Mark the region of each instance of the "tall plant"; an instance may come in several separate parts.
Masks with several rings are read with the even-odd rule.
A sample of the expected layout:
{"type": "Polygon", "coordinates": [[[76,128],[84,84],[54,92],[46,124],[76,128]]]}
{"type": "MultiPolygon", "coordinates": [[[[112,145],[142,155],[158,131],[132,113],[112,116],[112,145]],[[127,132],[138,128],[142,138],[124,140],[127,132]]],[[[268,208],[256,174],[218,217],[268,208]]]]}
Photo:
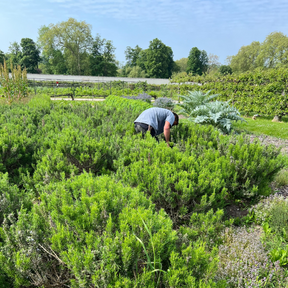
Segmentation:
{"type": "Polygon", "coordinates": [[[210,124],[219,129],[222,133],[227,134],[231,133],[232,127],[232,121],[246,121],[240,117],[240,112],[234,107],[229,105],[229,101],[224,102],[220,101],[210,101],[218,96],[219,94],[209,95],[210,91],[206,93],[202,93],[201,91],[188,91],[188,95],[184,96],[180,96],[183,100],[183,104],[179,104],[183,109],[179,112],[189,116],[189,119],[196,123],[203,124],[210,124]]]}
{"type": "Polygon", "coordinates": [[[22,70],[20,65],[14,67],[11,61],[10,71],[11,69],[11,75],[9,75],[9,69],[4,59],[4,64],[0,66],[0,85],[2,86],[3,90],[3,95],[7,100],[7,101],[10,105],[13,101],[22,99],[24,97],[28,96],[28,86],[27,73],[25,68],[22,70]]]}

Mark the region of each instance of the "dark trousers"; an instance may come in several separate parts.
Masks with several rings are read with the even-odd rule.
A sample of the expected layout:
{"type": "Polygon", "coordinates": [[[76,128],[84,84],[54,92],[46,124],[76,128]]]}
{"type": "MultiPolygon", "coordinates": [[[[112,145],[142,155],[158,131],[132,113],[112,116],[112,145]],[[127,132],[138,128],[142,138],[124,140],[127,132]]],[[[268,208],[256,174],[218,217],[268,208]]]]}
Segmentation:
{"type": "Polygon", "coordinates": [[[136,133],[140,133],[141,132],[144,137],[144,135],[148,130],[153,138],[154,137],[157,141],[159,144],[159,140],[153,127],[147,124],[136,122],[135,121],[134,126],[136,133]]]}

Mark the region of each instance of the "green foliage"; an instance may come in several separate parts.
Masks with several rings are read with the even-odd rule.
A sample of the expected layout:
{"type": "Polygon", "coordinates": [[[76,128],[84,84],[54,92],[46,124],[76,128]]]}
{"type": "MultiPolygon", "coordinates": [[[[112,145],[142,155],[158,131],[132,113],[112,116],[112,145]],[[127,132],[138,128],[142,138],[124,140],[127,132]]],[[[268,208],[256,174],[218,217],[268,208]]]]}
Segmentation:
{"type": "Polygon", "coordinates": [[[228,65],[221,65],[219,68],[219,72],[223,75],[232,74],[232,68],[228,65]]]}
{"type": "Polygon", "coordinates": [[[179,96],[183,99],[183,103],[179,104],[178,105],[183,108],[179,113],[183,113],[182,112],[189,116],[190,116],[191,112],[195,110],[198,106],[202,106],[207,104],[213,99],[219,96],[218,94],[212,95],[208,95],[210,94],[210,90],[206,93],[204,93],[200,91],[188,91],[188,94],[184,96],[179,96]]]}
{"type": "Polygon", "coordinates": [[[257,70],[252,72],[246,72],[237,76],[233,75],[219,76],[195,76],[189,75],[172,79],[172,82],[176,82],[180,83],[187,82],[194,82],[191,84],[183,84],[178,87],[171,85],[171,88],[174,92],[179,90],[182,95],[192,90],[200,90],[204,92],[211,91],[211,93],[215,93],[219,94],[219,100],[224,101],[231,99],[232,104],[243,113],[249,114],[252,113],[257,113],[263,116],[268,116],[283,115],[288,112],[286,103],[288,93],[286,84],[288,76],[287,69],[280,68],[278,69],[270,69],[266,71],[257,70]]]}
{"type": "Polygon", "coordinates": [[[173,52],[171,48],[172,47],[167,46],[162,42],[159,39],[155,38],[154,40],[150,41],[150,43],[149,47],[145,52],[144,63],[145,67],[145,71],[150,78],[169,78],[172,74],[173,67],[174,63],[173,58],[173,52]]]}
{"type": "Polygon", "coordinates": [[[175,61],[175,64],[179,67],[179,71],[176,72],[186,72],[187,70],[187,66],[188,58],[182,58],[180,59],[175,61]]]}
{"type": "MultiPolygon", "coordinates": [[[[136,283],[143,283],[143,277],[150,285],[156,282],[154,275],[149,273],[148,264],[145,263],[145,251],[137,239],[141,239],[146,248],[146,252],[157,259],[157,263],[162,263],[163,269],[167,269],[169,256],[175,244],[176,239],[176,233],[172,231],[172,222],[163,212],[155,213],[151,201],[134,189],[124,187],[111,181],[108,177],[95,178],[85,173],[80,176],[64,182],[47,186],[42,189],[41,204],[36,204],[31,213],[27,214],[23,210],[18,221],[10,229],[4,228],[4,232],[7,242],[1,260],[7,273],[14,275],[16,283],[25,283],[27,275],[36,286],[53,284],[53,278],[59,273],[63,273],[60,281],[71,281],[67,276],[71,277],[72,286],[89,285],[111,286],[124,277],[129,283],[136,275],[136,283]],[[13,254],[11,262],[4,259],[8,252],[13,254]],[[21,267],[16,263],[11,263],[18,257],[18,263],[26,264],[21,267]],[[11,252],[15,249],[20,246],[23,248],[18,252],[11,252]],[[11,265],[15,265],[11,271],[11,265]]],[[[154,263],[158,268],[158,264],[154,263]]]]}
{"type": "Polygon", "coordinates": [[[116,76],[117,74],[117,69],[115,57],[114,53],[115,49],[115,48],[110,40],[102,39],[98,34],[92,44],[92,49],[91,54],[89,58],[91,73],[92,76],[116,76]]]}
{"type": "Polygon", "coordinates": [[[176,224],[187,221],[187,217],[194,211],[205,211],[213,207],[221,207],[229,197],[239,199],[244,198],[248,199],[252,197],[270,192],[268,185],[272,180],[271,175],[275,175],[284,164],[277,156],[279,152],[275,152],[272,147],[262,147],[259,143],[251,144],[249,140],[239,136],[233,140],[212,131],[211,127],[204,128],[192,126],[188,131],[180,124],[176,131],[172,131],[172,141],[180,143],[172,149],[165,148],[165,142],[158,144],[148,136],[147,143],[133,141],[133,145],[127,143],[123,149],[121,156],[115,163],[117,171],[117,177],[132,187],[136,186],[150,197],[158,209],[164,208],[176,224]]]}
{"type": "Polygon", "coordinates": [[[66,21],[64,21],[55,25],[50,23],[49,26],[42,26],[39,30],[39,35],[38,42],[43,51],[45,55],[52,58],[51,52],[53,52],[56,50],[60,50],[65,56],[70,75],[80,75],[87,74],[83,72],[85,67],[87,58],[87,49],[90,48],[92,41],[91,30],[91,26],[83,21],[79,22],[72,18],[70,18],[66,21]]]}
{"type": "Polygon", "coordinates": [[[196,47],[193,47],[190,51],[188,58],[187,67],[187,73],[191,73],[193,75],[202,75],[207,70],[208,66],[208,58],[207,54],[205,50],[201,51],[196,47]]]}
{"type": "Polygon", "coordinates": [[[231,61],[229,67],[230,65],[233,71],[234,72],[241,72],[252,71],[259,67],[259,59],[258,57],[260,53],[261,47],[261,46],[260,42],[256,41],[255,41],[250,44],[251,45],[243,46],[241,47],[237,54],[237,55],[231,57],[231,61]]]}
{"type": "Polygon", "coordinates": [[[9,75],[9,69],[6,64],[6,62],[4,59],[4,65],[0,64],[0,86],[2,86],[3,96],[10,105],[13,101],[18,101],[22,99],[23,98],[28,96],[28,88],[27,73],[26,69],[22,70],[20,66],[14,67],[12,63],[10,68],[11,72],[11,78],[9,75]]]}
{"type": "Polygon", "coordinates": [[[205,94],[200,91],[189,91],[187,96],[179,96],[184,100],[182,104],[178,105],[183,108],[179,113],[184,113],[188,115],[190,119],[196,123],[203,124],[210,124],[214,126],[226,134],[230,133],[232,129],[232,121],[244,121],[244,119],[240,117],[240,112],[234,107],[229,105],[229,101],[227,102],[216,101],[214,102],[209,102],[213,99],[219,95],[209,95],[210,91],[205,94]]]}
{"type": "MultiPolygon", "coordinates": [[[[104,103],[51,101],[48,96],[40,95],[31,99],[27,104],[0,105],[0,152],[0,268],[0,287],[61,287],[193,287],[227,287],[230,278],[219,277],[219,245],[223,244],[221,233],[234,222],[225,220],[223,210],[216,210],[236,199],[254,200],[260,195],[268,195],[270,191],[269,184],[286,163],[274,146],[265,147],[242,136],[223,136],[210,125],[180,124],[171,130],[172,150],[161,138],[159,145],[148,133],[144,139],[134,131],[133,122],[139,114],[153,105],[140,101],[110,95],[104,103]]],[[[274,244],[269,237],[269,255],[281,263],[286,260],[285,248],[279,241],[284,238],[283,231],[274,244]]],[[[281,269],[275,272],[282,284],[286,283],[281,269]]],[[[268,271],[273,271],[266,268],[261,277],[268,271]]]]}
{"type": "Polygon", "coordinates": [[[38,68],[38,64],[40,61],[40,52],[33,40],[29,38],[22,38],[20,43],[21,49],[22,47],[21,56],[21,61],[20,59],[21,66],[26,68],[28,74],[29,73],[35,73],[37,72],[36,68],[38,68]]]}
{"type": "Polygon", "coordinates": [[[288,186],[288,171],[286,170],[282,170],[276,175],[275,180],[275,182],[277,187],[286,186],[288,186]]]}
{"type": "MultiPolygon", "coordinates": [[[[1,205],[0,212],[0,226],[2,226],[4,218],[4,216],[7,216],[11,214],[17,215],[21,208],[25,208],[29,209],[32,205],[33,194],[27,191],[21,190],[15,185],[9,183],[8,174],[9,173],[3,174],[1,172],[0,177],[0,201],[1,205]]],[[[0,246],[1,244],[1,234],[0,236],[0,246]]]]}
{"type": "Polygon", "coordinates": [[[140,53],[143,50],[137,44],[135,48],[132,48],[129,46],[128,45],[125,51],[125,57],[127,61],[127,65],[131,67],[137,66],[138,61],[140,53]]]}

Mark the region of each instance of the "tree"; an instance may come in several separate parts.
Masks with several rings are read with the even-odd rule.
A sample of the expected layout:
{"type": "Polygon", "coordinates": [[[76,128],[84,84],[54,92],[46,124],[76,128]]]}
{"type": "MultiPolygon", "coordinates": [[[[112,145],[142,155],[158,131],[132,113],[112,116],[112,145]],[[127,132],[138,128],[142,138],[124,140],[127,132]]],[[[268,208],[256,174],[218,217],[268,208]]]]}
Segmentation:
{"type": "Polygon", "coordinates": [[[174,63],[173,58],[173,52],[171,48],[160,41],[159,39],[155,38],[154,40],[150,41],[150,43],[149,48],[145,51],[146,55],[145,56],[142,52],[142,55],[146,57],[145,62],[145,69],[148,76],[148,77],[155,78],[167,78],[171,77],[173,70],[174,63]]]}
{"type": "Polygon", "coordinates": [[[78,73],[79,75],[83,74],[83,68],[81,71],[81,66],[86,59],[83,55],[85,56],[87,51],[91,48],[92,41],[93,39],[91,35],[91,26],[84,21],[79,22],[72,18],[65,22],[64,21],[55,25],[51,23],[48,27],[46,26],[42,26],[39,31],[39,36],[38,41],[40,45],[44,52],[48,52],[52,48],[55,50],[59,50],[63,53],[67,53],[67,56],[71,58],[71,62],[76,66],[76,71],[72,74],[78,73]]]}
{"type": "Polygon", "coordinates": [[[20,44],[21,48],[21,57],[20,62],[22,67],[25,67],[28,73],[37,73],[38,64],[40,61],[40,52],[33,40],[29,38],[22,38],[20,44]]]}
{"type": "Polygon", "coordinates": [[[146,76],[145,70],[144,72],[139,66],[134,66],[133,68],[132,66],[130,73],[128,75],[129,78],[145,78],[146,76]]]}
{"type": "Polygon", "coordinates": [[[116,76],[117,74],[117,67],[114,53],[115,49],[115,48],[110,40],[102,39],[98,34],[92,44],[92,48],[89,63],[90,61],[90,65],[91,73],[94,76],[116,76]]]}
{"type": "Polygon", "coordinates": [[[261,46],[259,41],[255,41],[250,44],[251,45],[243,46],[242,46],[237,54],[237,55],[231,57],[231,60],[230,65],[233,71],[236,72],[241,72],[252,71],[258,67],[264,66],[263,65],[259,60],[258,56],[260,53],[261,46]]]}
{"type": "Polygon", "coordinates": [[[197,48],[198,47],[193,47],[190,51],[188,58],[187,67],[187,73],[191,73],[194,75],[202,75],[203,73],[207,71],[208,65],[208,58],[207,54],[205,50],[202,51],[197,48]]]}
{"type": "Polygon", "coordinates": [[[143,50],[137,44],[135,48],[132,48],[129,46],[128,45],[125,51],[125,57],[127,61],[127,63],[126,65],[133,67],[137,65],[137,62],[139,58],[140,52],[143,50]]]}
{"type": "Polygon", "coordinates": [[[233,74],[232,73],[232,68],[228,65],[221,65],[219,68],[219,72],[223,75],[233,74]]]}
{"type": "Polygon", "coordinates": [[[8,49],[7,60],[11,61],[13,65],[20,65],[21,53],[21,49],[20,45],[16,42],[12,42],[14,43],[10,43],[10,45],[8,49]]]}
{"type": "Polygon", "coordinates": [[[179,71],[176,72],[186,72],[187,70],[187,66],[188,58],[181,58],[180,60],[176,60],[175,63],[179,68],[179,71]]]}
{"type": "Polygon", "coordinates": [[[280,32],[274,32],[270,34],[269,34],[261,45],[260,53],[259,54],[257,58],[259,64],[260,62],[262,67],[268,68],[287,67],[288,65],[288,37],[282,33],[280,32]]]}

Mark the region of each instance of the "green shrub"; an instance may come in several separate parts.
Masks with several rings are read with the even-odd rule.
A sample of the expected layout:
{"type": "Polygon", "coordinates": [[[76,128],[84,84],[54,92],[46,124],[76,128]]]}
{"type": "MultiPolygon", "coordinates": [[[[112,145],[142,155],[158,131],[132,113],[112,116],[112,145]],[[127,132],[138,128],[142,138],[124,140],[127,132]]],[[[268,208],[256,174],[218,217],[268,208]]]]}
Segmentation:
{"type": "Polygon", "coordinates": [[[148,259],[142,246],[137,237],[144,243],[148,254],[152,260],[154,250],[157,268],[167,269],[169,262],[169,257],[176,240],[176,232],[172,232],[172,222],[163,212],[155,213],[152,203],[136,190],[114,183],[107,177],[96,179],[85,173],[80,176],[57,184],[51,184],[43,188],[41,195],[41,204],[35,204],[31,214],[22,210],[18,221],[9,219],[14,223],[8,230],[4,225],[5,244],[2,253],[1,261],[9,275],[15,277],[15,283],[25,283],[28,276],[36,286],[53,284],[53,276],[62,273],[62,281],[71,279],[73,286],[97,284],[102,287],[116,283],[119,279],[118,275],[131,280],[136,275],[136,279],[140,281],[145,276],[148,282],[154,283],[157,272],[149,273],[148,259]],[[143,223],[147,225],[152,236],[145,229],[143,223]],[[6,258],[11,253],[12,258],[6,258]],[[143,275],[147,271],[148,275],[143,275]]]}
{"type": "Polygon", "coordinates": [[[145,141],[134,140],[124,145],[119,159],[114,161],[117,177],[132,187],[136,186],[148,196],[156,205],[157,209],[163,208],[168,213],[175,223],[186,222],[192,212],[203,211],[212,207],[223,207],[224,203],[230,199],[248,199],[262,194],[267,195],[271,192],[269,185],[273,177],[284,165],[278,157],[279,153],[275,148],[262,146],[258,143],[250,143],[248,138],[239,137],[233,138],[222,136],[215,134],[209,137],[205,135],[206,129],[198,129],[192,137],[170,149],[166,147],[164,141],[158,144],[148,134],[145,141]]]}
{"type": "Polygon", "coordinates": [[[288,186],[288,170],[281,170],[276,176],[274,182],[275,180],[276,186],[277,187],[288,186]]]}

